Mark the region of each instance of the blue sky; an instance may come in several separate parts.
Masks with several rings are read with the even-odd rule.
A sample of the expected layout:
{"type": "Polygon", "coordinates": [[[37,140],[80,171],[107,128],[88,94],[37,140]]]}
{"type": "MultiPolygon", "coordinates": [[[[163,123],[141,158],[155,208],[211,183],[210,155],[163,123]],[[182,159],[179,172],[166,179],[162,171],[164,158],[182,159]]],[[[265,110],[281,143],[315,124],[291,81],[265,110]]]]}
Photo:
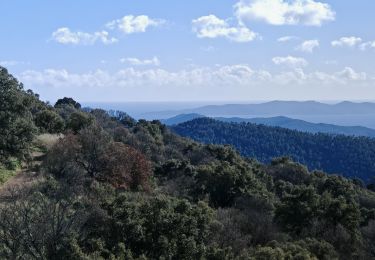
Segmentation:
{"type": "Polygon", "coordinates": [[[58,1],[36,0],[3,0],[1,4],[1,41],[0,64],[6,67],[24,83],[26,88],[30,88],[39,93],[43,99],[53,101],[62,96],[71,96],[83,102],[94,101],[108,102],[135,101],[220,101],[289,100],[375,100],[375,32],[372,27],[375,22],[373,12],[375,5],[373,0],[350,1],[334,0],[242,0],[226,1],[208,0],[182,1],[168,0],[106,1],[72,0],[58,1]]]}

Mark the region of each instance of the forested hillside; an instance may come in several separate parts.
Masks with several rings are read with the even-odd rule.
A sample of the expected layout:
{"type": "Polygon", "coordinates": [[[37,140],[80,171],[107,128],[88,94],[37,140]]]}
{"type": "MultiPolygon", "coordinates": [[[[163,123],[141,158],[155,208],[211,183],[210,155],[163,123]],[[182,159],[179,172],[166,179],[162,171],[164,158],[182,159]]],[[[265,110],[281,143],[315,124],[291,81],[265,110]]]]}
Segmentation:
{"type": "Polygon", "coordinates": [[[282,116],[266,118],[254,118],[250,119],[236,118],[215,118],[221,121],[228,122],[235,122],[239,123],[244,122],[257,124],[261,124],[269,126],[273,126],[285,128],[309,133],[323,133],[336,135],[341,134],[341,135],[356,136],[362,136],[375,138],[375,130],[370,128],[359,126],[343,126],[331,124],[319,123],[313,123],[302,120],[289,118],[282,116]]]}
{"type": "MultiPolygon", "coordinates": [[[[310,133],[323,133],[335,135],[342,134],[340,135],[357,136],[362,136],[375,138],[375,129],[368,128],[360,126],[342,126],[330,124],[318,123],[313,123],[301,120],[295,119],[290,118],[282,116],[276,116],[278,117],[256,118],[250,118],[228,117],[216,117],[212,119],[224,122],[241,123],[247,123],[260,124],[268,126],[274,126],[279,127],[310,133]]],[[[190,121],[194,119],[205,117],[207,117],[199,114],[181,114],[174,117],[166,119],[161,120],[161,122],[167,125],[171,126],[179,124],[190,121]]]]}
{"type": "Polygon", "coordinates": [[[312,170],[323,170],[329,173],[341,174],[347,177],[358,177],[365,181],[370,181],[375,175],[375,139],[363,137],[352,137],[340,135],[314,134],[310,134],[277,127],[270,127],[262,125],[257,125],[249,123],[227,123],[207,118],[200,118],[173,127],[173,130],[180,135],[188,137],[200,142],[212,144],[228,144],[233,146],[244,156],[257,159],[262,162],[269,163],[274,157],[289,156],[294,160],[306,165],[312,170]]]}
{"type": "MultiPolygon", "coordinates": [[[[16,160],[20,165],[33,158],[30,153],[36,150],[43,153],[40,164],[24,165],[24,173],[36,179],[27,185],[12,186],[8,191],[0,193],[0,259],[281,259],[375,259],[375,188],[372,184],[366,188],[361,181],[326,174],[320,171],[309,172],[305,166],[284,158],[277,158],[266,164],[242,157],[233,149],[227,146],[201,144],[179,136],[157,121],[134,120],[125,113],[96,110],[83,111],[79,103],[70,98],[62,98],[53,106],[40,101],[37,95],[26,90],[2,67],[0,73],[1,104],[10,104],[1,106],[1,165],[5,168],[13,167],[10,161],[16,160]],[[41,135],[60,137],[53,142],[37,143],[41,135]],[[17,132],[21,124],[26,130],[17,132]]],[[[193,121],[193,125],[203,133],[202,122],[216,132],[216,121],[193,121]]],[[[275,133],[286,134],[285,130],[274,128],[275,133]]],[[[235,134],[234,128],[222,128],[235,134]]],[[[363,150],[362,159],[367,154],[363,150]]]]}

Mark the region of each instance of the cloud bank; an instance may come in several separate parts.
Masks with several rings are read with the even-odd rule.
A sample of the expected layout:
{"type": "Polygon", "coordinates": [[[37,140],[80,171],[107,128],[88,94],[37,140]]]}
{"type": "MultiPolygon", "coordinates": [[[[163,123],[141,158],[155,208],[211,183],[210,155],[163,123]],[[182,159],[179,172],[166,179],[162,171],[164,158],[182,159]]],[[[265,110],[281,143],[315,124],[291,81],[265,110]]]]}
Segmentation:
{"type": "Polygon", "coordinates": [[[150,69],[140,70],[133,68],[126,68],[113,73],[102,70],[98,70],[86,73],[71,73],[66,70],[48,69],[41,71],[29,70],[24,72],[19,75],[21,80],[28,86],[33,86],[40,85],[55,88],[73,87],[86,88],[122,88],[147,86],[153,88],[163,86],[171,86],[178,88],[183,86],[188,87],[207,87],[205,86],[231,88],[235,86],[252,86],[267,83],[271,83],[275,85],[283,85],[292,83],[299,84],[309,84],[316,83],[328,85],[333,83],[346,84],[354,81],[357,82],[369,80],[367,74],[363,72],[356,72],[353,68],[347,67],[340,71],[331,74],[319,71],[307,73],[303,69],[298,68],[283,72],[273,74],[265,70],[256,70],[245,64],[239,64],[214,67],[200,67],[187,70],[174,71],[170,71],[163,69],[150,69]]]}

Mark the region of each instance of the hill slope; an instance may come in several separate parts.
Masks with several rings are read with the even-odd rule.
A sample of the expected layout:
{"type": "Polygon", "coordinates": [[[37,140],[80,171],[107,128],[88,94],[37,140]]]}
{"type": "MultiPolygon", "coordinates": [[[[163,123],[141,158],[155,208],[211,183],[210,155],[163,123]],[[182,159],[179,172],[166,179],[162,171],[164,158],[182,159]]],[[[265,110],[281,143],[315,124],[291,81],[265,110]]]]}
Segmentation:
{"type": "Polygon", "coordinates": [[[290,118],[282,116],[277,117],[263,118],[253,118],[249,119],[243,118],[215,118],[215,119],[226,122],[234,122],[238,123],[245,122],[257,124],[261,124],[269,126],[274,126],[311,133],[316,133],[339,134],[353,136],[358,136],[375,137],[375,130],[370,128],[359,126],[341,126],[332,124],[318,123],[313,123],[302,120],[290,118]]]}
{"type": "MultiPolygon", "coordinates": [[[[230,118],[222,117],[217,117],[213,119],[225,122],[229,122],[240,123],[244,122],[249,123],[260,124],[270,126],[275,126],[310,133],[316,133],[339,134],[353,136],[358,136],[375,137],[375,129],[359,126],[341,126],[332,124],[318,123],[313,123],[302,120],[281,116],[276,117],[262,118],[251,118],[229,117],[230,118]]],[[[161,120],[161,122],[167,125],[174,125],[182,123],[198,118],[202,118],[206,116],[199,114],[181,114],[171,118],[167,119],[161,120]]]]}
{"type": "Polygon", "coordinates": [[[163,123],[163,124],[171,126],[172,125],[174,125],[186,122],[194,119],[199,118],[206,117],[204,116],[199,114],[191,113],[189,114],[182,114],[166,119],[159,120],[163,123]]]}
{"type": "Polygon", "coordinates": [[[172,127],[175,132],[183,136],[189,137],[199,142],[218,144],[229,144],[234,146],[242,155],[255,158],[263,162],[269,162],[272,158],[286,155],[301,163],[305,164],[311,169],[316,169],[323,170],[329,173],[340,173],[348,177],[357,177],[366,181],[375,175],[375,140],[364,137],[350,137],[341,135],[335,136],[324,134],[310,134],[282,128],[251,124],[252,123],[229,123],[207,118],[200,118],[172,127]]]}

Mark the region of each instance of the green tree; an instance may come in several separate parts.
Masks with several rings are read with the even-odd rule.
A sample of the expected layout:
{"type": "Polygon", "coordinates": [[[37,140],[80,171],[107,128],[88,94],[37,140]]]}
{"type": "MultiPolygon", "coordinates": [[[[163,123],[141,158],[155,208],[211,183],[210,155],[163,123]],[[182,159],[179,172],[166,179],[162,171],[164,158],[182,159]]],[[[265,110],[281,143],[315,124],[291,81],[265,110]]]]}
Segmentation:
{"type": "Polygon", "coordinates": [[[67,123],[66,127],[71,130],[75,133],[78,133],[80,130],[85,128],[89,126],[93,123],[93,118],[89,115],[83,112],[79,111],[77,112],[73,112],[70,116],[67,123]]]}
{"type": "Polygon", "coordinates": [[[328,243],[324,241],[320,241],[313,239],[302,240],[293,242],[281,243],[275,241],[271,242],[266,246],[256,248],[254,252],[250,253],[250,259],[269,260],[269,259],[274,260],[295,259],[306,260],[335,260],[339,259],[337,254],[332,246],[328,243]]]}
{"type": "Polygon", "coordinates": [[[55,112],[51,110],[43,110],[36,114],[35,118],[35,122],[36,126],[40,128],[43,132],[54,133],[61,133],[64,129],[64,120],[55,112]]]}
{"type": "Polygon", "coordinates": [[[80,104],[73,99],[71,98],[64,97],[64,98],[57,100],[57,102],[55,104],[55,108],[56,108],[64,106],[71,106],[75,108],[75,109],[79,109],[81,108],[81,104],[80,104]]]}
{"type": "MultiPolygon", "coordinates": [[[[66,250],[65,248],[71,241],[75,237],[81,235],[76,233],[82,226],[88,214],[82,201],[74,197],[68,197],[62,198],[57,196],[53,197],[38,191],[30,194],[14,194],[10,201],[2,203],[0,210],[0,257],[3,259],[60,259],[66,250]]],[[[71,255],[67,258],[71,259],[71,255]]]]}
{"type": "Polygon", "coordinates": [[[32,115],[30,111],[31,106],[30,102],[30,98],[27,93],[23,89],[23,85],[16,80],[5,68],[0,67],[0,161],[5,160],[10,157],[16,157],[21,159],[28,154],[28,150],[33,139],[35,130],[35,127],[32,120],[32,115]]]}
{"type": "Polygon", "coordinates": [[[203,199],[207,194],[209,197],[210,204],[216,207],[226,207],[231,206],[236,198],[242,195],[251,194],[260,194],[265,193],[265,189],[256,178],[252,169],[248,166],[250,165],[225,162],[217,162],[202,166],[197,169],[197,173],[195,177],[197,183],[195,192],[203,199]]]}
{"type": "MultiPolygon", "coordinates": [[[[211,225],[214,220],[213,211],[204,203],[192,204],[187,201],[163,196],[149,197],[133,194],[123,194],[116,197],[115,200],[106,206],[109,214],[104,223],[100,228],[99,233],[107,248],[114,248],[118,243],[122,243],[130,249],[135,257],[139,257],[143,255],[151,259],[201,259],[205,256],[210,235],[211,225]]],[[[90,241],[91,235],[97,237],[96,233],[89,234],[88,241],[90,241]]],[[[88,222],[87,225],[97,225],[96,220],[92,223],[88,222]]]]}
{"type": "Polygon", "coordinates": [[[300,235],[303,230],[307,228],[310,228],[314,220],[317,216],[317,212],[319,204],[319,197],[316,193],[315,189],[311,186],[307,187],[305,186],[297,186],[292,192],[281,199],[281,203],[276,210],[276,219],[281,225],[284,229],[297,235],[300,235]]]}

